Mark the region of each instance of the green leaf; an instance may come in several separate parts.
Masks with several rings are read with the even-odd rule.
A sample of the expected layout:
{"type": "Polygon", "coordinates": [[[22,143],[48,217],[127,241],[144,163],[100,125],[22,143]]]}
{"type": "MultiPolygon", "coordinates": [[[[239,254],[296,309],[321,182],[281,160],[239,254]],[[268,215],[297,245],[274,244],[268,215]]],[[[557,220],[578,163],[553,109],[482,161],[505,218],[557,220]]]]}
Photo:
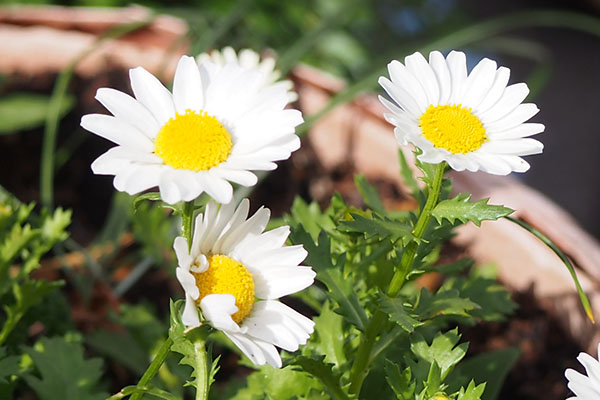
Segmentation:
{"type": "Polygon", "coordinates": [[[6,378],[18,374],[20,370],[20,366],[19,366],[21,358],[20,356],[6,356],[6,348],[0,348],[0,385],[6,384],[7,382],[6,378]]]}
{"type": "Polygon", "coordinates": [[[356,398],[347,392],[341,382],[342,375],[333,371],[334,364],[329,364],[324,362],[324,356],[317,358],[311,358],[303,356],[299,356],[294,360],[294,364],[299,366],[306,372],[320,380],[322,384],[326,387],[333,399],[338,400],[348,400],[356,398]]]}
{"type": "MultiPolygon", "coordinates": [[[[184,302],[180,300],[175,303],[171,302],[170,306],[171,312],[171,326],[169,330],[169,337],[174,341],[171,350],[180,354],[183,356],[178,364],[187,365],[192,367],[191,380],[185,384],[193,386],[197,389],[204,379],[203,372],[206,368],[211,372],[213,365],[209,355],[205,355],[205,341],[212,329],[207,325],[202,325],[188,332],[181,320],[181,315],[184,302]]],[[[209,377],[208,387],[210,387],[213,381],[212,373],[209,377]]]]}
{"type": "Polygon", "coordinates": [[[510,217],[505,217],[510,221],[520,226],[535,236],[553,251],[561,260],[569,272],[576,286],[580,299],[580,301],[589,319],[594,323],[594,317],[590,303],[577,277],[574,266],[573,266],[568,258],[549,238],[534,228],[523,221],[510,217]]]}
{"type": "Polygon", "coordinates": [[[393,298],[388,297],[383,294],[380,294],[381,310],[389,315],[389,319],[397,324],[408,333],[413,333],[416,327],[423,325],[423,322],[416,319],[417,315],[410,313],[408,307],[404,304],[405,300],[399,297],[393,298]]]}
{"type": "Polygon", "coordinates": [[[4,309],[6,313],[6,319],[0,333],[0,345],[5,342],[10,333],[25,314],[28,309],[40,302],[45,295],[61,287],[65,282],[59,281],[52,282],[27,280],[20,283],[15,282],[13,285],[13,292],[15,303],[11,304],[5,304],[4,309]]]}
{"type": "Polygon", "coordinates": [[[314,388],[319,391],[323,390],[321,384],[315,379],[306,373],[298,370],[296,366],[287,366],[283,368],[274,368],[269,365],[265,365],[255,372],[250,375],[247,379],[247,387],[240,389],[230,400],[270,399],[277,400],[285,400],[301,398],[310,398],[309,395],[314,388]]]}
{"type": "Polygon", "coordinates": [[[456,346],[461,337],[458,333],[456,328],[445,333],[438,332],[429,346],[423,336],[417,333],[413,334],[411,341],[411,350],[414,355],[421,359],[426,361],[431,364],[436,361],[441,371],[441,379],[443,380],[457,363],[465,356],[468,347],[468,343],[462,343],[456,346]]]}
{"type": "Polygon", "coordinates": [[[400,166],[400,173],[402,178],[404,182],[412,192],[412,193],[415,198],[418,198],[418,195],[421,191],[418,184],[417,180],[415,179],[413,170],[409,166],[406,158],[402,149],[399,148],[398,153],[399,162],[400,166]]]}
{"type": "Polygon", "coordinates": [[[487,220],[496,220],[500,218],[505,217],[512,213],[514,210],[503,206],[489,205],[487,203],[490,199],[484,199],[472,202],[470,194],[462,193],[451,199],[441,201],[432,211],[432,215],[440,224],[444,218],[453,223],[458,220],[464,223],[470,221],[480,226],[482,221],[487,220]]]}
{"type": "Polygon", "coordinates": [[[313,343],[319,352],[325,356],[325,362],[333,364],[340,367],[347,362],[344,350],[344,341],[343,318],[342,316],[332,311],[330,307],[330,303],[327,300],[319,316],[313,318],[315,325],[316,341],[313,337],[313,343]]]}
{"type": "Polygon", "coordinates": [[[112,332],[101,330],[97,330],[86,336],[86,343],[97,352],[104,357],[109,357],[115,360],[139,376],[141,376],[145,371],[149,362],[147,354],[140,346],[136,340],[130,335],[124,332],[112,332]]]}
{"type": "Polygon", "coordinates": [[[473,380],[468,385],[467,389],[461,388],[457,396],[457,400],[481,400],[481,396],[483,395],[486,385],[485,383],[476,386],[473,380]]]}
{"type": "Polygon", "coordinates": [[[377,192],[376,188],[367,181],[363,174],[355,175],[354,180],[356,186],[360,193],[363,200],[367,207],[381,214],[385,214],[386,211],[377,192]]]}
{"type": "Polygon", "coordinates": [[[339,225],[338,229],[343,232],[360,233],[364,234],[365,239],[376,237],[381,239],[390,238],[393,242],[400,239],[404,245],[415,239],[412,234],[413,226],[403,221],[393,220],[386,217],[382,217],[375,213],[371,213],[372,217],[368,218],[362,215],[355,213],[351,213],[353,220],[349,221],[342,221],[339,225]]]}
{"type": "Polygon", "coordinates": [[[413,400],[416,387],[416,382],[412,379],[412,375],[410,367],[406,367],[402,372],[398,365],[386,359],[385,369],[386,375],[386,380],[394,392],[398,400],[413,400]]]}
{"type": "Polygon", "coordinates": [[[517,307],[516,303],[512,301],[510,293],[504,286],[500,284],[494,279],[478,276],[476,276],[473,271],[469,277],[453,277],[445,280],[442,290],[459,291],[459,297],[467,299],[475,303],[477,307],[468,311],[468,315],[488,321],[501,321],[505,320],[506,316],[512,313],[517,307]]]}
{"type": "Polygon", "coordinates": [[[25,352],[30,355],[39,374],[39,377],[29,374],[24,376],[27,382],[35,391],[41,400],[99,400],[107,398],[107,394],[96,389],[98,382],[102,374],[102,359],[84,359],[83,348],[80,344],[67,342],[64,338],[56,337],[54,338],[41,338],[33,348],[25,348],[25,352]]]}
{"type": "Polygon", "coordinates": [[[162,201],[162,199],[159,192],[146,192],[148,193],[143,193],[135,197],[132,204],[134,211],[135,212],[142,203],[147,200],[150,201],[162,201]]]}
{"type": "Polygon", "coordinates": [[[334,265],[331,258],[331,244],[328,235],[322,231],[318,238],[318,244],[315,243],[311,237],[301,225],[293,229],[289,239],[295,244],[302,244],[307,251],[308,255],[304,263],[313,267],[317,274],[317,279],[326,285],[330,291],[332,297],[338,304],[340,308],[335,311],[346,317],[348,321],[357,327],[358,329],[363,330],[367,322],[367,317],[365,311],[360,302],[356,293],[352,279],[347,279],[342,273],[345,256],[338,257],[338,263],[334,265]]]}
{"type": "Polygon", "coordinates": [[[164,400],[180,400],[182,399],[170,393],[155,387],[150,386],[140,387],[132,385],[124,387],[121,391],[105,400],[119,400],[136,393],[148,394],[164,400]]]}
{"type": "Polygon", "coordinates": [[[430,396],[434,395],[443,389],[442,387],[442,382],[441,369],[437,362],[434,360],[431,364],[428,375],[426,383],[426,393],[430,396]]]}
{"type": "Polygon", "coordinates": [[[449,388],[464,386],[472,379],[479,382],[486,381],[486,389],[481,400],[496,400],[499,394],[506,376],[518,359],[520,355],[520,349],[510,347],[488,352],[469,358],[458,364],[447,380],[450,380],[449,388]]]}
{"type": "Polygon", "coordinates": [[[285,217],[286,223],[292,227],[297,227],[300,223],[310,235],[314,241],[317,241],[319,234],[323,228],[333,228],[333,225],[327,214],[321,212],[319,204],[315,202],[308,204],[300,197],[297,196],[294,200],[291,209],[291,215],[285,217]]]}
{"type": "MultiPolygon", "coordinates": [[[[49,110],[50,101],[50,97],[31,93],[13,93],[2,97],[4,98],[0,99],[0,135],[13,133],[18,131],[31,129],[43,125],[49,110]]],[[[64,116],[74,105],[74,98],[70,96],[65,98],[61,104],[60,117],[64,116]]]]}
{"type": "Polygon", "coordinates": [[[425,320],[434,318],[438,316],[459,316],[468,317],[472,311],[480,308],[479,305],[468,298],[462,297],[460,293],[457,289],[439,290],[437,293],[433,294],[426,289],[422,288],[414,308],[414,314],[419,316],[420,319],[425,320]]]}

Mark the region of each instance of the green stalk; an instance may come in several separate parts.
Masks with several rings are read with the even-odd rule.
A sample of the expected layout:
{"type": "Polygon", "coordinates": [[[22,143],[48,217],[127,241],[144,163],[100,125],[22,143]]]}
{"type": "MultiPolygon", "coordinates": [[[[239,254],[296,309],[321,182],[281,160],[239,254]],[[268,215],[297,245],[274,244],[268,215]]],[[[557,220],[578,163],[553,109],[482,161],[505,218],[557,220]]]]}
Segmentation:
{"type": "MultiPolygon", "coordinates": [[[[158,352],[150,365],[139,381],[137,385],[139,387],[146,387],[154,377],[166,359],[168,355],[173,344],[173,340],[168,337],[160,348],[158,352]]],[[[130,399],[133,400],[137,400],[142,399],[143,393],[137,392],[132,395],[130,399]]]]}
{"type": "MultiPolygon", "coordinates": [[[[368,364],[371,357],[371,353],[377,337],[387,322],[387,314],[377,310],[366,329],[357,351],[355,361],[352,366],[350,377],[350,393],[359,394],[364,380],[367,376],[369,372],[368,364]]],[[[426,203],[421,211],[413,232],[413,235],[417,240],[422,238],[429,223],[432,211],[438,202],[445,170],[446,166],[446,161],[437,165],[432,187],[431,186],[426,203]]],[[[395,297],[403,286],[406,277],[411,269],[418,249],[418,245],[417,241],[413,241],[407,246],[401,259],[400,268],[396,270],[386,294],[391,297],[395,297]]]]}
{"type": "Polygon", "coordinates": [[[194,342],[194,348],[196,356],[197,365],[195,369],[198,373],[198,378],[199,384],[197,385],[196,392],[195,400],[207,400],[210,386],[209,372],[210,374],[209,366],[209,362],[206,350],[205,339],[196,339],[194,342]]]}

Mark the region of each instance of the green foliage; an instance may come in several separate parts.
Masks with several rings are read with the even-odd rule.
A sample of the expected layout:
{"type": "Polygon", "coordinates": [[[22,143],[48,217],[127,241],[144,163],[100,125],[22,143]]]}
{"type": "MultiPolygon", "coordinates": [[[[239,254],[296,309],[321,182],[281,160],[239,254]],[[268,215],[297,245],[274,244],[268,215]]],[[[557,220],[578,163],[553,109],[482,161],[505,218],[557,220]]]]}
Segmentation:
{"type": "Polygon", "coordinates": [[[338,257],[336,263],[332,262],[330,237],[322,231],[318,238],[318,243],[315,243],[301,225],[290,234],[290,240],[295,244],[302,244],[308,252],[308,256],[304,263],[311,265],[317,274],[317,279],[323,283],[329,288],[332,299],[336,301],[339,307],[336,311],[345,317],[348,321],[359,329],[364,330],[365,325],[367,318],[364,310],[354,289],[354,284],[351,279],[344,276],[342,272],[345,261],[345,257],[338,257]]]}
{"type": "Polygon", "coordinates": [[[324,362],[324,356],[311,358],[303,356],[300,356],[293,362],[302,368],[302,370],[310,374],[320,380],[333,399],[340,400],[348,400],[356,398],[347,391],[347,387],[343,386],[341,373],[334,371],[334,365],[324,362]]]}
{"type": "Polygon", "coordinates": [[[387,361],[385,367],[386,375],[386,379],[388,383],[393,390],[398,400],[413,400],[416,387],[416,383],[412,379],[412,375],[410,367],[406,367],[404,370],[400,370],[399,366],[388,360],[387,361]]]}
{"type": "Polygon", "coordinates": [[[387,217],[382,217],[373,212],[370,216],[365,216],[355,213],[351,213],[352,221],[342,221],[338,228],[344,232],[363,233],[366,240],[375,237],[381,239],[389,238],[394,242],[399,241],[406,245],[409,241],[414,240],[412,233],[412,226],[400,223],[398,220],[391,219],[387,217]]]}
{"type": "MultiPolygon", "coordinates": [[[[19,131],[32,129],[43,125],[49,110],[50,104],[50,97],[31,93],[13,93],[3,96],[0,100],[0,135],[14,133],[19,131]]],[[[72,108],[74,104],[74,97],[67,97],[61,104],[59,115],[61,117],[67,114],[72,108]]]]}
{"type": "Polygon", "coordinates": [[[509,215],[514,211],[506,207],[494,205],[487,205],[488,199],[484,199],[472,202],[470,194],[462,193],[451,199],[442,201],[436,206],[432,212],[432,216],[436,218],[440,224],[443,219],[447,219],[453,224],[457,219],[463,223],[470,221],[480,226],[482,221],[487,220],[495,220],[509,215]]]}
{"type": "Polygon", "coordinates": [[[102,361],[98,359],[84,359],[82,346],[78,343],[69,342],[63,338],[57,337],[53,338],[41,338],[34,347],[24,349],[33,361],[37,374],[25,374],[25,379],[38,395],[41,400],[56,400],[105,399],[108,395],[97,388],[99,380],[102,374],[102,361]]]}
{"type": "Polygon", "coordinates": [[[375,187],[368,183],[366,179],[363,175],[356,175],[354,179],[355,184],[361,195],[366,206],[371,209],[379,213],[385,213],[385,208],[383,205],[375,187]]]}
{"type": "Polygon", "coordinates": [[[468,347],[467,343],[457,344],[461,336],[456,329],[444,333],[438,332],[432,341],[429,345],[423,336],[417,333],[412,336],[411,341],[411,352],[418,358],[417,369],[424,363],[431,365],[435,364],[439,365],[441,378],[444,379],[465,355],[468,347]]]}
{"type": "Polygon", "coordinates": [[[290,366],[278,369],[265,365],[248,377],[247,382],[247,386],[239,390],[230,400],[251,400],[268,399],[277,400],[302,399],[315,398],[313,392],[320,390],[321,387],[317,380],[306,373],[298,370],[290,366]]]}

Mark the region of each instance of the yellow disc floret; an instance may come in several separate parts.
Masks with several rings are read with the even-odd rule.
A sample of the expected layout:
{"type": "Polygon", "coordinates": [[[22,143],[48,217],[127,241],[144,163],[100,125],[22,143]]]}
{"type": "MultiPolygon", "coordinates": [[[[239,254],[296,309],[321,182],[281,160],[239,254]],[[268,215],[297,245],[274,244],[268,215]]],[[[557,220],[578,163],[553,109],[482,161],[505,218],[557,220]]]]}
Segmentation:
{"type": "Polygon", "coordinates": [[[419,120],[420,126],[424,136],[427,139],[437,148],[443,148],[454,154],[465,154],[477,150],[488,140],[483,125],[477,116],[472,114],[471,109],[458,105],[440,105],[436,106],[430,105],[419,120]]]}
{"type": "Polygon", "coordinates": [[[249,271],[239,262],[225,255],[217,254],[208,256],[209,267],[205,272],[199,273],[192,272],[196,280],[196,284],[200,293],[197,301],[198,305],[204,297],[210,294],[230,294],[234,296],[238,310],[235,314],[232,315],[232,319],[238,324],[245,319],[252,309],[255,299],[253,278],[249,271]]]}
{"type": "Polygon", "coordinates": [[[183,169],[196,171],[207,170],[224,162],[231,155],[232,143],[231,136],[225,127],[214,117],[203,112],[199,113],[188,110],[183,114],[177,114],[164,125],[159,132],[154,142],[155,146],[154,152],[161,157],[164,163],[178,169],[183,169]]]}

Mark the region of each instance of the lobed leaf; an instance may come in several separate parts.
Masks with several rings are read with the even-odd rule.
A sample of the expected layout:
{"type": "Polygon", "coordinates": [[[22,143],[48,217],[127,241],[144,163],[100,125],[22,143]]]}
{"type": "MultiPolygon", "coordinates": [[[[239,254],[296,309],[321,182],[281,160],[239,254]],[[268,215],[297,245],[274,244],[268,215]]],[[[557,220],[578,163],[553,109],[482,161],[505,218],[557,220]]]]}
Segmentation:
{"type": "Polygon", "coordinates": [[[433,210],[431,215],[440,223],[446,218],[451,224],[458,220],[465,224],[470,221],[480,226],[482,221],[487,220],[496,220],[509,215],[515,210],[502,206],[486,204],[490,199],[484,199],[476,201],[470,201],[471,194],[461,193],[453,198],[439,202],[433,210]]]}

